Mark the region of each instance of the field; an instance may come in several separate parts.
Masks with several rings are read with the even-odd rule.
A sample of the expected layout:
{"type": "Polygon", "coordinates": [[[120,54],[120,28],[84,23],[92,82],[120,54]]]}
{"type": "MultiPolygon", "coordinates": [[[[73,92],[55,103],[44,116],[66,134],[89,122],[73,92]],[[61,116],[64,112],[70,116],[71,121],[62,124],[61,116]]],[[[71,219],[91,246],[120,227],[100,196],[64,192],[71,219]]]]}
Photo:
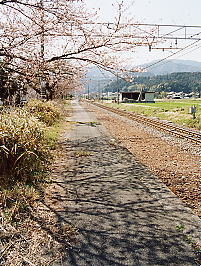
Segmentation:
{"type": "Polygon", "coordinates": [[[183,99],[179,100],[158,100],[154,103],[119,103],[121,104],[113,103],[107,103],[108,106],[119,108],[137,113],[142,114],[146,116],[156,117],[162,120],[166,120],[171,121],[178,124],[194,128],[201,130],[201,99],[197,100],[194,100],[183,99]],[[196,107],[196,117],[194,120],[192,114],[189,114],[189,108],[195,105],[196,107]]]}

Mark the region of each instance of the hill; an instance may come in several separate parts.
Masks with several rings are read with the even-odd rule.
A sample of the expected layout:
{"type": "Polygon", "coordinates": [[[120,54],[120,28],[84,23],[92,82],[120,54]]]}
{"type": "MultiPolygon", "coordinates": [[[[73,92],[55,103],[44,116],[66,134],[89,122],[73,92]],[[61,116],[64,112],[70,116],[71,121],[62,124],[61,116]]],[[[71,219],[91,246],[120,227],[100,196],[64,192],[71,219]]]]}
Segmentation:
{"type": "MultiPolygon", "coordinates": [[[[153,65],[152,67],[148,67],[147,72],[133,74],[134,80],[134,85],[121,80],[119,80],[118,85],[122,91],[131,86],[136,89],[136,84],[144,86],[149,89],[161,90],[155,86],[160,87],[160,85],[165,88],[166,91],[175,90],[183,90],[190,92],[193,90],[197,90],[196,88],[200,88],[201,76],[201,62],[194,61],[190,60],[167,60],[163,62],[154,65],[158,61],[153,61],[148,64],[146,64],[139,66],[145,68],[148,66],[153,65]],[[184,73],[180,75],[179,73],[184,73]],[[162,83],[166,83],[165,85],[162,83]]],[[[116,77],[108,71],[101,70],[96,67],[89,67],[86,76],[85,87],[90,89],[90,92],[99,90],[104,87],[109,91],[117,91],[116,77]]]]}
{"type": "Polygon", "coordinates": [[[85,88],[90,90],[90,92],[97,91],[98,91],[99,88],[102,88],[109,83],[111,83],[115,78],[113,74],[109,72],[104,70],[97,67],[89,67],[87,70],[86,75],[84,80],[85,88]]]}
{"type": "Polygon", "coordinates": [[[139,77],[135,77],[132,83],[129,83],[121,79],[118,83],[115,81],[107,85],[104,90],[108,92],[108,91],[112,92],[116,92],[118,87],[118,90],[125,91],[138,91],[143,88],[144,90],[148,91],[165,92],[169,92],[171,91],[180,92],[182,91],[186,93],[195,92],[201,93],[201,72],[195,72],[191,73],[187,72],[179,72],[177,73],[171,73],[171,74],[143,77],[137,76],[139,77]]]}
{"type": "MultiPolygon", "coordinates": [[[[141,65],[141,67],[145,67],[149,66],[153,64],[154,65],[152,67],[148,67],[148,72],[155,75],[160,75],[172,73],[177,72],[201,72],[201,62],[194,61],[190,60],[166,60],[166,61],[159,63],[155,65],[154,64],[158,62],[157,61],[153,61],[147,64],[141,65]]],[[[149,75],[149,73],[146,74],[149,75]]]]}

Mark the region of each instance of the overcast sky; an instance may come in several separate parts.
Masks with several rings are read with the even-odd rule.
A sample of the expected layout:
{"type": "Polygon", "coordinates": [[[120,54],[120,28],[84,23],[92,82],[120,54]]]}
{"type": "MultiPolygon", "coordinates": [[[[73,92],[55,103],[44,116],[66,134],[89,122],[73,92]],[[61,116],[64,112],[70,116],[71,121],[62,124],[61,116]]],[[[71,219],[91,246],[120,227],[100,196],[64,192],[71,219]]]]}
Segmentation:
{"type": "MultiPolygon", "coordinates": [[[[137,22],[142,23],[170,24],[189,25],[194,25],[201,26],[201,0],[134,0],[136,1],[128,0],[123,1],[129,6],[127,13],[128,15],[133,17],[137,22]]],[[[89,10],[99,10],[99,16],[101,21],[109,22],[113,20],[115,14],[114,9],[115,0],[85,0],[86,3],[89,10]]],[[[136,65],[143,63],[147,63],[153,60],[160,59],[164,58],[168,56],[173,52],[177,51],[175,50],[162,52],[162,50],[155,50],[150,53],[147,47],[145,48],[138,48],[133,55],[133,60],[136,65]]],[[[168,59],[183,59],[201,61],[201,41],[200,41],[193,46],[176,55],[168,59]]],[[[184,47],[193,43],[185,41],[181,43],[178,42],[178,46],[184,47]]],[[[201,32],[201,29],[196,29],[196,32],[201,32]]],[[[192,31],[192,34],[195,34],[195,31],[192,31]]],[[[201,34],[198,36],[201,37],[201,34]]]]}

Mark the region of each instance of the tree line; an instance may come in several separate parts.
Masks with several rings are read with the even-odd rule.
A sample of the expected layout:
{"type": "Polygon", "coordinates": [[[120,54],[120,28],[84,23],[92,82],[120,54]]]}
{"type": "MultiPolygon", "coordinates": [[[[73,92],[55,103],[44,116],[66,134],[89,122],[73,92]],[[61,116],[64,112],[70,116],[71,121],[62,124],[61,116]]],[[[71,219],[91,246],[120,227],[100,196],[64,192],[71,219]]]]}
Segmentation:
{"type": "Polygon", "coordinates": [[[173,91],[175,92],[179,92],[183,91],[185,93],[196,92],[200,93],[201,91],[201,72],[177,72],[179,73],[174,73],[162,75],[152,76],[142,76],[134,77],[131,83],[123,79],[114,81],[106,86],[105,85],[104,91],[106,92],[129,91],[138,91],[142,89],[146,91],[163,92],[169,92],[173,91]]]}

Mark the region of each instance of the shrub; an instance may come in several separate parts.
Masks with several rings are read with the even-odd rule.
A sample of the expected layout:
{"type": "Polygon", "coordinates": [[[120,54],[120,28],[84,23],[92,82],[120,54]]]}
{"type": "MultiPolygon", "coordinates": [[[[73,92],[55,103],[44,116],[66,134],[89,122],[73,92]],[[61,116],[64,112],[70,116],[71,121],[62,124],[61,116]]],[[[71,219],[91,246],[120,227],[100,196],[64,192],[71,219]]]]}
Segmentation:
{"type": "Polygon", "coordinates": [[[43,102],[45,101],[37,100],[30,100],[27,104],[27,110],[32,114],[37,117],[40,121],[44,122],[46,125],[50,126],[52,125],[59,120],[61,116],[61,112],[59,108],[55,102],[51,101],[43,102]]]}
{"type": "Polygon", "coordinates": [[[33,180],[35,177],[37,172],[45,170],[50,158],[50,154],[46,144],[44,133],[44,129],[43,124],[39,122],[37,118],[33,117],[25,110],[18,108],[19,109],[5,110],[0,114],[0,179],[8,183],[18,180],[29,181],[33,180]]]}

